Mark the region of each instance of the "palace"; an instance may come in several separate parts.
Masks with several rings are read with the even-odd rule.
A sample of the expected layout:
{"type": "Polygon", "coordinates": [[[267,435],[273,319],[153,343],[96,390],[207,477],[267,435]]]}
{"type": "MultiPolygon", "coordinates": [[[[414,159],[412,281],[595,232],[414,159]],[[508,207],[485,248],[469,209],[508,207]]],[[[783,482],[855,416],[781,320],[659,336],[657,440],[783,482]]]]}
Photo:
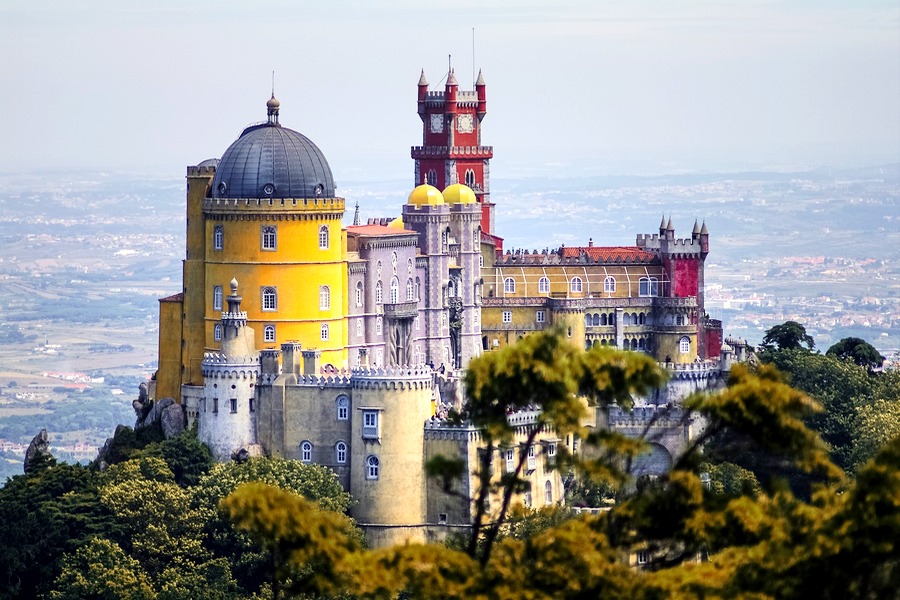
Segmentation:
{"type": "MultiPolygon", "coordinates": [[[[718,385],[735,351],[722,341],[721,323],[707,318],[704,308],[704,263],[710,248],[707,227],[696,223],[689,236],[677,239],[671,218],[651,234],[637,234],[635,246],[581,246],[542,251],[505,250],[496,230],[489,178],[493,148],[482,144],[482,124],[487,112],[486,84],[480,72],[473,91],[461,91],[452,70],[442,90],[431,91],[423,71],[418,83],[417,112],[423,124],[422,145],[412,147],[416,183],[398,217],[342,226],[346,200],[336,196],[332,170],[319,148],[305,136],[280,124],[280,102],[274,96],[266,102],[267,121],[246,128],[222,156],[187,168],[187,226],[182,293],[160,300],[159,368],[150,390],[152,398],[172,397],[181,403],[218,460],[229,460],[238,449],[329,466],[357,502],[351,512],[374,545],[436,538],[471,522],[472,508],[464,501],[446,494],[425,477],[424,461],[438,453],[476,461],[481,440],[477,428],[448,424],[442,416],[464,402],[459,377],[472,357],[501,348],[532,332],[556,325],[578,346],[604,345],[651,354],[673,374],[670,385],[629,413],[610,411],[591,424],[637,434],[661,405],[674,404],[691,391],[718,385]]],[[[541,431],[533,445],[498,449],[495,458],[497,476],[525,454],[531,489],[519,501],[537,507],[563,501],[562,477],[552,467],[559,443],[575,451],[578,439],[557,439],[552,431],[541,431]]],[[[692,425],[665,421],[668,428],[643,465],[645,470],[665,469],[691,434],[692,425]]],[[[525,411],[509,416],[524,440],[537,415],[525,411]]],[[[459,485],[471,492],[476,484],[472,476],[459,485]]]]}

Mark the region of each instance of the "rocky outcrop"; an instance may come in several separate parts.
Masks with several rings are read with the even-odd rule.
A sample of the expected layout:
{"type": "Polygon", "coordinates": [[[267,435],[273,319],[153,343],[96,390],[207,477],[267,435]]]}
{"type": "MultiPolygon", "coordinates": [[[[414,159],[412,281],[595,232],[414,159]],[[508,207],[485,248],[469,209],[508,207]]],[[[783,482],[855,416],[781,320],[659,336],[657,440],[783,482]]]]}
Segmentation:
{"type": "Polygon", "coordinates": [[[187,423],[184,408],[172,398],[164,398],[156,402],[143,403],[140,398],[133,403],[137,417],[135,425],[136,430],[144,427],[159,426],[166,439],[179,435],[185,428],[187,423]]]}
{"type": "Polygon", "coordinates": [[[32,473],[40,464],[44,464],[49,460],[54,459],[49,448],[49,437],[46,429],[42,429],[32,440],[26,452],[24,462],[24,473],[32,473]]]}

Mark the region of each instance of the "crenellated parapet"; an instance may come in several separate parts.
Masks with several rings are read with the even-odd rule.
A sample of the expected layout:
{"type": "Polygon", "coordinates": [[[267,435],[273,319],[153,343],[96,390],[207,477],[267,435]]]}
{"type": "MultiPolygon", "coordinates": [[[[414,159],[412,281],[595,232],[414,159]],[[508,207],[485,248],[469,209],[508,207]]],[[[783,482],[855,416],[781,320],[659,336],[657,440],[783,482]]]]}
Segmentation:
{"type": "Polygon", "coordinates": [[[399,368],[362,368],[353,370],[350,379],[352,389],[371,390],[375,389],[388,390],[433,389],[433,370],[429,367],[423,366],[421,367],[399,368]]]}
{"type": "Polygon", "coordinates": [[[698,360],[694,362],[681,364],[675,363],[659,363],[660,367],[665,368],[669,373],[671,381],[695,381],[706,380],[712,377],[718,377],[721,371],[720,366],[720,361],[717,359],[709,360],[698,360]]]}
{"type": "Polygon", "coordinates": [[[196,166],[188,166],[186,175],[189,177],[214,177],[216,170],[215,166],[198,165],[196,166]]]}
{"type": "Polygon", "coordinates": [[[345,199],[337,197],[331,198],[204,198],[203,203],[203,210],[210,218],[238,220],[273,217],[280,220],[300,220],[328,218],[342,218],[345,207],[345,199]]]}
{"type": "Polygon", "coordinates": [[[685,410],[676,406],[660,406],[650,405],[633,407],[630,411],[624,409],[616,405],[612,405],[607,409],[609,426],[614,429],[638,427],[644,429],[658,428],[663,429],[675,427],[683,425],[687,414],[685,410]]]}

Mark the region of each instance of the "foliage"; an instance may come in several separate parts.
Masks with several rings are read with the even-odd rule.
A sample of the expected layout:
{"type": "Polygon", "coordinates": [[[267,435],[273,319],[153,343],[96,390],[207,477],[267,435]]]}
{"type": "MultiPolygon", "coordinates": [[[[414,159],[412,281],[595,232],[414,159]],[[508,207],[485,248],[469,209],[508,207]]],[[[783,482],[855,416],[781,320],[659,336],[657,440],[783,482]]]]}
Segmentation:
{"type": "Polygon", "coordinates": [[[842,339],[833,345],[827,350],[826,355],[835,356],[843,360],[851,360],[856,364],[871,371],[882,366],[885,359],[872,345],[861,339],[856,337],[848,337],[842,339]]]}
{"type": "Polygon", "coordinates": [[[348,517],[326,510],[318,510],[313,503],[299,495],[261,483],[248,483],[241,486],[221,502],[221,506],[236,527],[244,531],[270,555],[274,568],[274,597],[278,599],[280,583],[288,581],[290,591],[317,594],[331,592],[339,585],[335,567],[347,554],[358,548],[353,532],[354,526],[348,517]]]}
{"type": "Polygon", "coordinates": [[[61,572],[54,583],[54,588],[49,597],[53,600],[81,600],[87,598],[102,600],[152,600],[156,597],[148,577],[142,569],[139,561],[129,556],[116,543],[100,538],[94,538],[72,555],[64,558],[61,572]]]}
{"type": "Polygon", "coordinates": [[[769,350],[798,350],[805,346],[807,350],[812,350],[815,345],[814,339],[808,335],[804,326],[795,321],[786,321],[785,323],[771,327],[766,333],[762,342],[762,348],[769,350]]]}
{"type": "Polygon", "coordinates": [[[200,481],[201,477],[208,473],[213,464],[213,459],[208,447],[197,439],[196,425],[193,429],[187,429],[177,436],[150,444],[141,451],[136,453],[135,457],[156,456],[163,458],[172,471],[178,484],[187,487],[195,485],[200,481]]]}

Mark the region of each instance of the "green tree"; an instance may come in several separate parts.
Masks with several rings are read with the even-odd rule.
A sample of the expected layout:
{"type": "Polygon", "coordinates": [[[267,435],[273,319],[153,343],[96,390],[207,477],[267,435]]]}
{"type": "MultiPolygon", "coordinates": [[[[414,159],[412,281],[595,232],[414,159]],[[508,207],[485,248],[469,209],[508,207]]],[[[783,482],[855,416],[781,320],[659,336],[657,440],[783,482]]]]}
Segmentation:
{"type": "Polygon", "coordinates": [[[49,597],[53,600],[156,600],[156,595],[146,574],[137,560],[129,556],[115,543],[101,538],[94,538],[71,555],[64,558],[61,572],[54,582],[49,597]]]}
{"type": "Polygon", "coordinates": [[[321,510],[313,503],[297,494],[261,483],[245,483],[222,501],[221,506],[235,526],[249,535],[271,558],[274,570],[273,598],[280,599],[282,586],[295,593],[328,594],[341,587],[336,567],[351,552],[359,547],[354,525],[348,517],[328,510],[321,510]]]}
{"type": "Polygon", "coordinates": [[[795,321],[786,321],[785,323],[771,327],[766,333],[762,342],[763,348],[769,350],[795,350],[800,349],[805,346],[807,350],[812,350],[815,345],[814,339],[808,335],[804,326],[795,321]]]}
{"type": "Polygon", "coordinates": [[[835,356],[841,359],[853,361],[856,364],[867,369],[870,372],[882,366],[885,359],[874,347],[862,339],[854,337],[848,337],[842,339],[833,345],[827,350],[826,355],[835,356]]]}

